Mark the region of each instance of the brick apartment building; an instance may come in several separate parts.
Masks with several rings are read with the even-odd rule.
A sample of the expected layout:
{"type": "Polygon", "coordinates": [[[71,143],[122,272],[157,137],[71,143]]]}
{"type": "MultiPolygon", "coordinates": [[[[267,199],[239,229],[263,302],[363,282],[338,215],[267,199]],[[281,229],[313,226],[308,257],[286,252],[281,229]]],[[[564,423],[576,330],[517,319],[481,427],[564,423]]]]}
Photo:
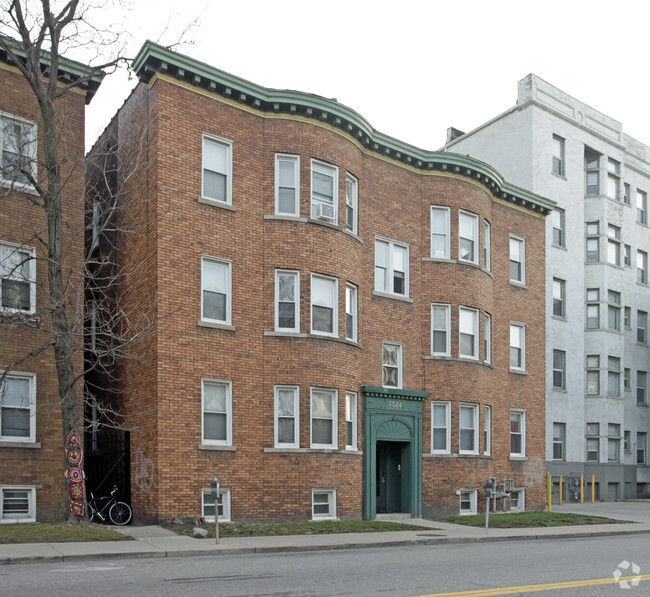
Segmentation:
{"type": "Polygon", "coordinates": [[[215,514],[208,488],[213,475],[220,479],[219,519],[237,521],[373,518],[381,512],[403,512],[417,517],[483,511],[486,478],[512,479],[511,508],[544,507],[545,219],[554,203],[506,183],[490,165],[452,153],[424,151],[375,131],[359,114],[335,101],[300,92],[266,89],[149,42],[145,44],[133,63],[140,81],[90,153],[99,163],[106,148],[113,150],[119,170],[115,183],[125,200],[110,228],[118,231],[98,251],[118,249],[125,276],[116,299],[132,320],[158,318],[157,327],[139,344],[138,357],[117,364],[117,405],[131,425],[132,501],[136,518],[154,520],[215,514]]]}
{"type": "MultiPolygon", "coordinates": [[[[51,337],[49,333],[46,248],[39,242],[47,229],[44,210],[37,205],[40,199],[34,188],[15,166],[29,165],[36,179],[43,180],[42,166],[43,150],[39,107],[26,81],[4,51],[0,52],[0,371],[21,359],[9,372],[0,387],[0,523],[23,522],[64,517],[67,493],[64,472],[63,432],[53,351],[51,347],[33,357],[22,359],[31,352],[36,351],[51,337]]],[[[84,257],[84,112],[101,80],[99,76],[87,83],[72,88],[54,104],[61,133],[66,141],[61,144],[62,177],[66,181],[62,201],[63,217],[68,235],[64,240],[64,261],[70,287],[82,291],[80,272],[84,257]]],[[[88,72],[87,66],[63,59],[58,70],[62,84],[69,84],[88,72]]],[[[79,372],[83,369],[82,334],[77,337],[80,352],[76,362],[79,372]]],[[[83,321],[83,305],[80,310],[69,309],[69,318],[83,321]]]]}

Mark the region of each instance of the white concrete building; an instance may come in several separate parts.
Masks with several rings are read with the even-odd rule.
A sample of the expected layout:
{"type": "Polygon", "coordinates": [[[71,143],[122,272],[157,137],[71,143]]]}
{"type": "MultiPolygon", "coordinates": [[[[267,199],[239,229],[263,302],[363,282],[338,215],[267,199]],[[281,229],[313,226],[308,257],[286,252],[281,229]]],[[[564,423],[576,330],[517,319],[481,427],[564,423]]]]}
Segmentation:
{"type": "Polygon", "coordinates": [[[546,455],[548,472],[555,475],[585,474],[585,495],[590,498],[590,479],[595,475],[595,499],[616,500],[646,494],[650,489],[648,434],[650,425],[648,319],[650,296],[648,284],[648,254],[650,250],[650,235],[648,225],[648,194],[650,190],[650,148],[623,133],[622,124],[561,91],[532,74],[519,81],[517,105],[467,134],[450,128],[445,149],[486,161],[515,184],[557,202],[557,209],[547,220],[547,259],[546,263],[547,323],[546,455]]]}

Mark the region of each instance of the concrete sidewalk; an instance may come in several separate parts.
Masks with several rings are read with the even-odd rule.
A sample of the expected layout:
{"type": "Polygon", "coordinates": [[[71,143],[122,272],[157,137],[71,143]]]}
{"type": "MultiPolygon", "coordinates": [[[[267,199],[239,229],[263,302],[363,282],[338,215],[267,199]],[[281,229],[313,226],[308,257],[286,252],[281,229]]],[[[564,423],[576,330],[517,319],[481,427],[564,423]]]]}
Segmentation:
{"type": "Polygon", "coordinates": [[[422,526],[422,530],[375,533],[355,533],[328,535],[273,536],[241,538],[221,538],[219,545],[212,539],[194,539],[154,526],[112,527],[134,539],[117,542],[44,543],[34,544],[0,545],[0,564],[15,564],[19,563],[117,559],[126,558],[153,558],[264,553],[363,548],[407,545],[434,545],[473,542],[589,537],[623,534],[650,533],[650,503],[646,501],[630,501],[619,503],[573,504],[553,507],[553,511],[581,513],[617,519],[621,521],[615,524],[517,529],[492,529],[486,534],[485,529],[419,519],[394,518],[398,522],[406,522],[422,526]]]}

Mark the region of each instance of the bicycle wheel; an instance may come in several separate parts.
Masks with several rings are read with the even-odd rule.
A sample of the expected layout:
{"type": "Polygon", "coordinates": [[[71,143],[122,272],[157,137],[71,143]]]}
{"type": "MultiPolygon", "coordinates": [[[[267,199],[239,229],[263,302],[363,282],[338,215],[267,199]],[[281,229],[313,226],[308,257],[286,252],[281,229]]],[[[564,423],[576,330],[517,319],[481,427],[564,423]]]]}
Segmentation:
{"type": "Polygon", "coordinates": [[[131,509],[129,505],[123,502],[115,502],[111,507],[109,511],[109,517],[112,522],[116,525],[121,526],[125,525],[129,523],[132,517],[132,513],[131,509]]]}
{"type": "Polygon", "coordinates": [[[95,508],[89,503],[87,503],[86,506],[87,514],[89,522],[91,522],[95,519],[96,512],[95,508]]]}

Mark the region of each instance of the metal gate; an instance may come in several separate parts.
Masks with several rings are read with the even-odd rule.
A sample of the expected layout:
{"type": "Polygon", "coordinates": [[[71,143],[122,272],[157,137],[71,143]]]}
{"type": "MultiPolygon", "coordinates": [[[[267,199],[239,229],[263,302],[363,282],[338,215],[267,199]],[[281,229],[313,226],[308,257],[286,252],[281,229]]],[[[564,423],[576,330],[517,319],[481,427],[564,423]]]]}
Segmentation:
{"type": "Polygon", "coordinates": [[[130,432],[116,429],[104,429],[102,430],[87,430],[85,437],[85,452],[84,456],[87,491],[92,493],[96,496],[109,494],[114,484],[119,488],[118,499],[130,503],[131,494],[130,473],[130,432]]]}

